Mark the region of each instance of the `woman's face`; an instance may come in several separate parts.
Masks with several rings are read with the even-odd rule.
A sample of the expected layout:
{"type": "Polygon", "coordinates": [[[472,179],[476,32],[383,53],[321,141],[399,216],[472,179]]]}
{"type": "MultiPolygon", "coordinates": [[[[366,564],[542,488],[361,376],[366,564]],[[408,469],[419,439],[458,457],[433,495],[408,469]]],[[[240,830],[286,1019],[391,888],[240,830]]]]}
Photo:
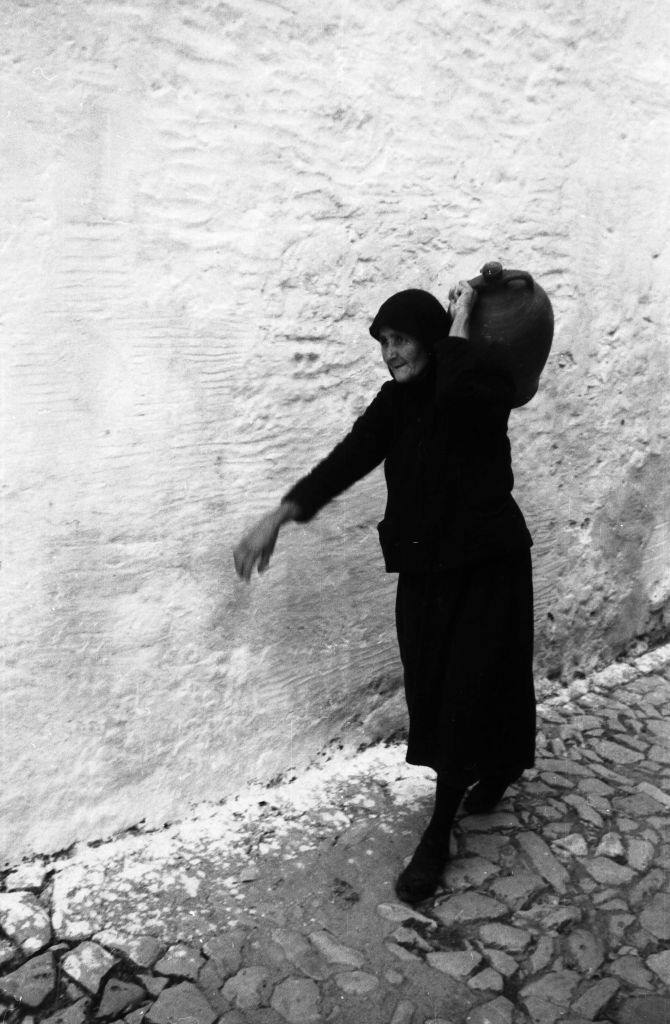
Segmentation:
{"type": "Polygon", "coordinates": [[[425,347],[414,337],[389,328],[381,328],[379,339],[383,359],[397,383],[407,383],[420,375],[427,365],[429,360],[429,354],[425,347]]]}

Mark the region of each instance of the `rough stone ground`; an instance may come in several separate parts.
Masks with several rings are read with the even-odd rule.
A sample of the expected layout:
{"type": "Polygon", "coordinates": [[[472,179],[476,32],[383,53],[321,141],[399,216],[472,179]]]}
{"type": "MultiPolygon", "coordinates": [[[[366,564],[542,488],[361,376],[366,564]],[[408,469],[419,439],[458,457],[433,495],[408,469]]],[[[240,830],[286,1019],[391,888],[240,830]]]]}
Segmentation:
{"type": "Polygon", "coordinates": [[[245,794],[221,807],[201,808],[191,819],[150,834],[136,830],[105,843],[75,849],[50,860],[36,859],[5,872],[0,897],[0,1021],[80,1024],[90,1021],[159,1024],[302,1024],[321,1021],[345,1024],[502,1024],[607,1021],[623,1024],[668,1024],[670,1005],[670,646],[610,667],[540,702],[538,761],[490,816],[461,816],[455,829],[453,857],[436,898],[413,910],[395,900],[392,885],[429,813],[433,773],[405,765],[403,745],[380,745],[353,756],[335,752],[301,778],[245,794]]]}

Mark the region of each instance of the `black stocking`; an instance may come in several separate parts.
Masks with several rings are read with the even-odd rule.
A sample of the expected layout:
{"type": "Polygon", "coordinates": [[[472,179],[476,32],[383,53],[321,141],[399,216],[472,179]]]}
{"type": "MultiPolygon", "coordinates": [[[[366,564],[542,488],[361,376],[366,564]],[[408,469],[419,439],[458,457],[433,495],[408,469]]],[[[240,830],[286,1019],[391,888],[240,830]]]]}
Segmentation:
{"type": "Polygon", "coordinates": [[[465,791],[464,787],[455,788],[448,783],[444,775],[438,773],[433,814],[429,823],[410,862],[397,879],[395,888],[399,898],[408,903],[417,903],[433,895],[437,887],[449,857],[449,840],[455,815],[465,791]]]}
{"type": "Polygon", "coordinates": [[[430,838],[435,845],[444,847],[447,857],[449,852],[449,839],[455,816],[466,789],[461,787],[456,788],[450,785],[447,781],[444,774],[438,773],[437,778],[433,813],[424,836],[430,838]]]}

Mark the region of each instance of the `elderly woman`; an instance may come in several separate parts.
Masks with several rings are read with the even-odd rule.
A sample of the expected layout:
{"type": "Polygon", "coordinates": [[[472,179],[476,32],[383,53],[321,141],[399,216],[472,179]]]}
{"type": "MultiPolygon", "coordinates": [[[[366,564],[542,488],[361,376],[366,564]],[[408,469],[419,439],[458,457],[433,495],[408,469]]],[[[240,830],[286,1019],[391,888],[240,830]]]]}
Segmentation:
{"type": "Polygon", "coordinates": [[[398,573],[396,624],[409,717],[407,762],[432,768],[437,774],[433,814],[409,863],[396,880],[396,893],[404,902],[417,903],[435,893],[449,856],[450,834],[456,812],[469,786],[464,809],[477,814],[493,809],[510,783],[535,762],[535,701],[532,670],[533,606],[530,548],[532,541],[522,514],[512,496],[513,479],[507,424],[514,393],[510,382],[479,367],[468,343],[470,316],[477,294],[465,281],[451,289],[448,313],[433,295],[415,288],[399,292],[383,303],[369,329],[392,376],[339,444],[285,495],[278,507],[258,521],[233,552],[238,576],[248,581],[256,564],[260,573],[267,568],[281,527],[287,521],[307,522],[327,503],[383,461],[388,493],[385,515],[378,529],[387,572],[398,573]]]}

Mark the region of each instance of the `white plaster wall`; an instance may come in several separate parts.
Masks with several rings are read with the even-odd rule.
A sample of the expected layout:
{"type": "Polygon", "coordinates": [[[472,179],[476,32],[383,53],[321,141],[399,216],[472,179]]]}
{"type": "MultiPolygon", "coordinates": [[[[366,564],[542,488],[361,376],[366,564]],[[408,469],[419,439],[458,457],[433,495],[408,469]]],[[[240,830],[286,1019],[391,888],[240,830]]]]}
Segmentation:
{"type": "Polygon", "coordinates": [[[394,578],[384,576],[374,528],[383,507],[383,480],[377,472],[306,527],[287,529],[269,574],[247,588],[233,577],[231,549],[241,530],[340,436],[385,378],[366,328],[381,300],[400,287],[423,286],[444,297],[450,282],[495,257],[535,273],[554,300],[558,331],[540,395],[513,418],[519,498],[536,538],[538,669],[557,679],[612,657],[631,637],[668,627],[667,399],[668,161],[667,26],[663,0],[519,0],[377,0],[319,5],[307,0],[128,0],[10,0],[0,6],[2,456],[2,855],[10,858],[108,834],[143,818],[153,825],[183,814],[193,801],[226,797],[245,783],[305,765],[333,737],[354,743],[392,728],[401,707],[392,613],[394,578]]]}

